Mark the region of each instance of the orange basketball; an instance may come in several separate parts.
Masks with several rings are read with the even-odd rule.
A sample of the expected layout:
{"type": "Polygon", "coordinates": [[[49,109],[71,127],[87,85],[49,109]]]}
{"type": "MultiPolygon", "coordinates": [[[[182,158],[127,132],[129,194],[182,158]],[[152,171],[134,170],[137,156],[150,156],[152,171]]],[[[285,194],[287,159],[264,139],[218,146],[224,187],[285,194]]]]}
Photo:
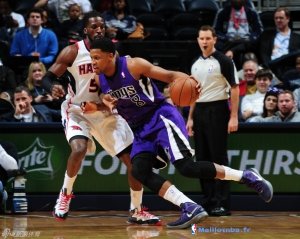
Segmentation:
{"type": "Polygon", "coordinates": [[[197,82],[193,79],[189,77],[185,78],[179,78],[170,84],[170,97],[175,105],[182,107],[188,106],[195,101],[198,97],[198,93],[196,88],[197,82]]]}

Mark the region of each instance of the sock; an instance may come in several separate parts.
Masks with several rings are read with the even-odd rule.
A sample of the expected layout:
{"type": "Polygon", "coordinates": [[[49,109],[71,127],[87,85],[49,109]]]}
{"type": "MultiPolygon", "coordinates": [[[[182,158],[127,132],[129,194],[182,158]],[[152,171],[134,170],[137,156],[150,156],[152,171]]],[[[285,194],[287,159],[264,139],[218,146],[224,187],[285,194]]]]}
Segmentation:
{"type": "Polygon", "coordinates": [[[134,210],[136,207],[138,211],[141,211],[142,198],[143,194],[143,188],[139,191],[135,191],[130,188],[130,195],[131,199],[130,206],[130,210],[134,210]]]}
{"type": "Polygon", "coordinates": [[[8,170],[13,170],[18,169],[18,165],[16,160],[6,152],[4,148],[0,145],[0,164],[3,168],[3,169],[7,171],[8,170]]]}
{"type": "Polygon", "coordinates": [[[166,200],[167,200],[180,207],[181,204],[187,202],[189,202],[196,203],[190,199],[180,191],[173,185],[167,189],[167,190],[164,196],[162,197],[166,200]]]}
{"type": "Polygon", "coordinates": [[[71,178],[67,175],[67,171],[65,174],[63,186],[63,187],[61,188],[66,189],[67,196],[68,195],[70,195],[71,194],[73,189],[73,185],[77,176],[77,175],[71,178]]]}
{"type": "Polygon", "coordinates": [[[227,180],[240,181],[242,177],[243,173],[244,172],[240,170],[236,170],[226,166],[223,166],[225,171],[225,175],[224,179],[221,180],[227,180]]]}

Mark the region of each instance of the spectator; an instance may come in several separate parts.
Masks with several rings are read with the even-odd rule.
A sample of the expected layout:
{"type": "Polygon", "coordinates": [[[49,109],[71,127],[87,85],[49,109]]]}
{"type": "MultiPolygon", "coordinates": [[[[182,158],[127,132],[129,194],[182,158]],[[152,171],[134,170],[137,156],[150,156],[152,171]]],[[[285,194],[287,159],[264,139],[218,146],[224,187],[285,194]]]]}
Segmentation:
{"type": "Polygon", "coordinates": [[[240,80],[239,85],[240,92],[240,96],[244,96],[248,94],[252,94],[255,93],[256,90],[255,77],[256,74],[259,69],[258,63],[254,60],[248,60],[243,63],[242,73],[243,71],[243,79],[240,80]]]}
{"type": "Polygon", "coordinates": [[[279,110],[275,115],[270,117],[265,118],[260,122],[300,122],[300,112],[297,111],[296,107],[296,103],[292,92],[288,90],[283,90],[285,91],[280,91],[278,95],[278,108],[279,110]]]}
{"type": "Polygon", "coordinates": [[[273,87],[269,88],[264,98],[263,105],[263,113],[260,115],[249,118],[250,119],[246,121],[248,122],[261,122],[264,118],[273,116],[278,110],[278,95],[279,91],[277,88],[273,87]]]}
{"type": "Polygon", "coordinates": [[[241,103],[241,112],[243,120],[246,120],[251,117],[262,114],[263,108],[263,100],[268,89],[271,84],[272,79],[273,77],[272,72],[268,69],[260,69],[262,70],[258,70],[255,76],[255,82],[257,90],[254,94],[249,94],[244,96],[241,103]]]}
{"type": "Polygon", "coordinates": [[[14,117],[16,120],[14,121],[23,122],[53,122],[53,118],[59,118],[58,114],[57,116],[57,111],[49,109],[48,107],[42,104],[36,105],[32,105],[32,101],[33,101],[31,94],[28,88],[23,86],[18,86],[15,91],[14,94],[14,98],[15,112],[14,117]]]}
{"type": "Polygon", "coordinates": [[[258,41],[258,55],[260,59],[261,64],[265,67],[270,67],[270,62],[283,56],[293,52],[300,49],[300,36],[291,30],[289,26],[290,18],[290,13],[288,9],[284,7],[280,7],[275,10],[274,17],[276,29],[270,29],[263,32],[258,41]]]}
{"type": "Polygon", "coordinates": [[[69,7],[72,4],[77,3],[81,8],[84,14],[93,10],[92,7],[91,2],[88,0],[66,0],[62,1],[58,0],[38,0],[36,4],[35,3],[35,7],[43,7],[47,6],[49,9],[50,10],[55,13],[56,16],[60,23],[61,23],[66,20],[69,19],[68,13],[69,7]]]}
{"type": "Polygon", "coordinates": [[[218,38],[217,44],[216,46],[218,50],[224,51],[226,55],[234,60],[237,67],[239,70],[241,68],[242,60],[242,54],[254,50],[254,47],[258,38],[263,31],[263,27],[258,14],[254,8],[248,6],[245,0],[232,0],[227,4],[225,5],[223,9],[218,12],[215,19],[214,27],[216,31],[218,38]]]}
{"type": "Polygon", "coordinates": [[[0,24],[3,28],[1,32],[1,39],[4,40],[6,36],[6,40],[10,43],[13,38],[13,37],[18,29],[25,27],[25,22],[24,17],[20,14],[12,11],[11,4],[11,3],[6,0],[0,0],[0,24]]]}
{"type": "Polygon", "coordinates": [[[41,62],[32,62],[29,67],[28,71],[28,75],[25,83],[29,90],[33,98],[33,104],[43,104],[47,106],[52,109],[58,110],[57,114],[59,115],[62,101],[62,99],[52,99],[54,98],[50,95],[52,94],[47,93],[41,85],[43,76],[46,74],[46,70],[45,65],[41,62]]]}
{"type": "Polygon", "coordinates": [[[106,33],[109,38],[119,40],[127,39],[129,35],[135,31],[137,27],[136,18],[128,13],[128,11],[127,4],[125,0],[112,0],[112,8],[111,10],[104,13],[104,17],[106,25],[106,33]]]}
{"type": "Polygon", "coordinates": [[[82,11],[80,5],[79,5],[75,3],[70,5],[68,13],[69,15],[69,19],[62,22],[60,29],[58,33],[59,37],[59,43],[60,47],[58,48],[62,49],[67,46],[67,45],[72,44],[82,39],[83,37],[83,27],[84,29],[83,22],[81,17],[82,15],[82,11]]]}
{"type": "Polygon", "coordinates": [[[42,28],[42,9],[36,8],[32,8],[29,12],[27,16],[28,27],[16,33],[12,43],[10,51],[10,55],[15,56],[13,55],[32,56],[38,56],[41,62],[42,62],[47,66],[53,62],[58,52],[58,43],[57,38],[54,32],[48,29],[42,28]]]}

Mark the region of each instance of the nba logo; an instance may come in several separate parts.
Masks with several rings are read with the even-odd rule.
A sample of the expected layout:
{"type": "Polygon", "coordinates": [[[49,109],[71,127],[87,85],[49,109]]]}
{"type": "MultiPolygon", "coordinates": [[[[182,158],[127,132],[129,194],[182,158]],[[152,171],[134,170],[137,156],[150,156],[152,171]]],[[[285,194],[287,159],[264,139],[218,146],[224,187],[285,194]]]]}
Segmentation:
{"type": "Polygon", "coordinates": [[[197,232],[197,225],[196,224],[192,224],[191,227],[192,236],[193,234],[194,236],[197,232]]]}

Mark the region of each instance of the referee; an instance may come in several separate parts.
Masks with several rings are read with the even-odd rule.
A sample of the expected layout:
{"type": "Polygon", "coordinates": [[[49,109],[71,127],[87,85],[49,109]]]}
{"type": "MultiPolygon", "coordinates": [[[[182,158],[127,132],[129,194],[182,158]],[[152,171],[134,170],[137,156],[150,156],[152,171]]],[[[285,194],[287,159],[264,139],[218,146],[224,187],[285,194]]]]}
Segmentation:
{"type": "MultiPolygon", "coordinates": [[[[187,128],[190,136],[194,136],[196,161],[209,161],[223,165],[228,166],[227,147],[227,139],[229,133],[237,131],[238,127],[238,114],[239,94],[238,79],[233,61],[222,53],[215,49],[217,38],[215,31],[211,26],[202,26],[199,31],[197,40],[202,52],[198,60],[192,65],[191,72],[194,77],[201,83],[202,89],[200,97],[190,108],[187,124],[187,128]]],[[[230,215],[230,188],[229,181],[224,181],[216,179],[199,179],[203,194],[203,200],[201,203],[208,213],[212,216],[221,216],[230,215]]]]}

